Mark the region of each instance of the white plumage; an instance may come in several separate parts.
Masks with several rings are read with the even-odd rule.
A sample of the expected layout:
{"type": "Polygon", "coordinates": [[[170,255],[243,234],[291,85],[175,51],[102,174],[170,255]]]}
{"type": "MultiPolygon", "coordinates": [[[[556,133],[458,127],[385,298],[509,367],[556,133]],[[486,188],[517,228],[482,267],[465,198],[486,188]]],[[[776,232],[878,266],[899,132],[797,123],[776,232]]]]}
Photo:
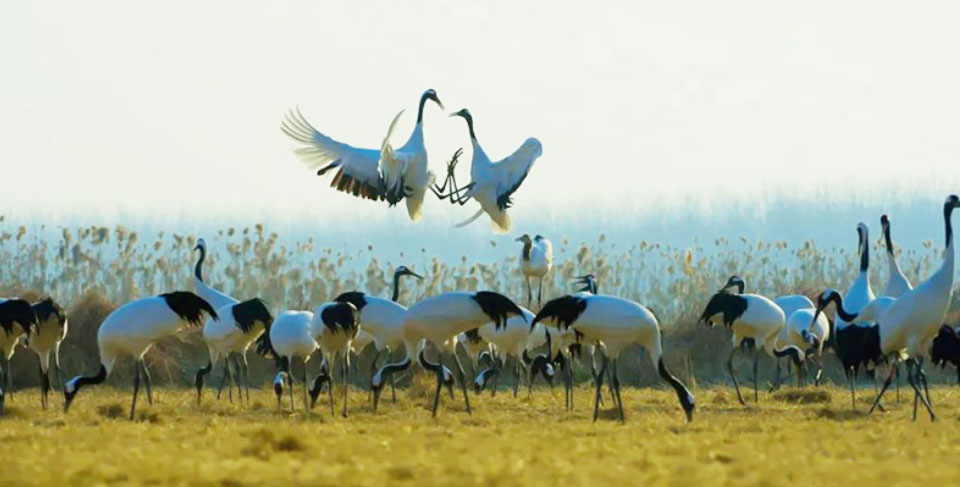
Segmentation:
{"type": "MultiPolygon", "coordinates": [[[[857,227],[857,231],[859,240],[858,247],[860,255],[860,261],[858,274],[849,289],[843,297],[844,306],[847,311],[855,314],[860,312],[862,308],[872,301],[875,297],[869,279],[869,231],[867,225],[861,222],[857,227]]],[[[835,325],[838,330],[851,324],[841,319],[840,314],[835,314],[835,325]]]]}
{"type": "Polygon", "coordinates": [[[694,398],[685,385],[669,373],[663,360],[662,339],[658,321],[651,311],[637,303],[623,298],[589,293],[580,293],[548,301],[532,322],[532,326],[540,322],[562,329],[573,329],[580,342],[604,343],[603,361],[598,376],[594,412],[594,421],[598,416],[600,391],[604,374],[608,365],[608,356],[612,361],[612,378],[615,401],[618,407],[620,420],[625,420],[617,371],[617,361],[622,351],[628,347],[637,344],[644,348],[661,377],[674,388],[688,421],[692,419],[695,403],[694,398]]]}
{"type": "Polygon", "coordinates": [[[510,316],[523,314],[521,309],[507,297],[488,291],[472,292],[447,292],[429,297],[408,308],[405,314],[402,335],[407,357],[401,362],[384,366],[372,377],[371,386],[374,392],[374,408],[376,409],[383,383],[389,374],[408,369],[415,355],[424,368],[436,374],[438,382],[433,405],[434,416],[439,403],[440,389],[444,383],[451,388],[452,374],[441,364],[445,347],[453,356],[458,368],[459,378],[468,413],[470,409],[463,369],[455,350],[456,336],[461,333],[481,326],[492,320],[499,326],[503,326],[510,316]],[[432,343],[438,350],[438,363],[430,363],[423,352],[426,342],[432,343]]]}
{"type": "Polygon", "coordinates": [[[453,172],[458,157],[453,158],[448,168],[448,179],[437,193],[442,199],[448,197],[455,203],[464,204],[473,197],[482,207],[472,217],[456,226],[464,226],[474,221],[485,213],[490,216],[493,230],[502,233],[509,232],[512,228],[512,221],[506,210],[512,205],[512,196],[527,176],[533,164],[542,154],[542,146],[536,138],[529,138],[511,155],[499,161],[491,161],[478,142],[475,135],[472,116],[466,108],[451,115],[464,117],[468,125],[473,151],[471,166],[471,182],[466,187],[457,188],[453,172]],[[447,183],[452,183],[453,188],[448,195],[439,195],[445,189],[447,183]]]}
{"type": "MultiPolygon", "coordinates": [[[[728,371],[733,381],[741,404],[745,404],[741,394],[733,366],[733,357],[743,339],[748,338],[753,339],[757,345],[776,358],[789,356],[797,366],[801,366],[804,356],[802,350],[794,346],[778,347],[777,342],[781,332],[785,328],[786,317],[782,308],[769,298],[755,294],[736,294],[726,291],[726,287],[711,298],[700,318],[700,322],[711,326],[718,320],[732,330],[732,349],[727,362],[728,371]]],[[[754,377],[755,401],[758,401],[758,386],[757,375],[759,352],[755,350],[753,363],[754,377]]],[[[784,300],[784,305],[803,305],[803,300],[794,296],[784,300]]]]}
{"type": "Polygon", "coordinates": [[[111,372],[120,357],[129,356],[135,358],[134,391],[130,417],[134,417],[141,371],[144,375],[149,400],[152,404],[150,377],[142,358],[158,339],[175,334],[184,327],[201,325],[204,313],[214,318],[218,316],[213,307],[201,297],[191,292],[178,291],[157,296],[136,299],[127,303],[110,313],[99,327],[97,335],[100,366],[97,376],[76,376],[64,384],[65,410],[69,408],[75,396],[83,386],[102,383],[111,372]]]}
{"type": "MultiPolygon", "coordinates": [[[[208,364],[197,372],[195,378],[195,386],[197,390],[197,399],[199,404],[204,380],[204,376],[216,367],[222,358],[224,362],[223,376],[220,388],[231,378],[230,361],[231,356],[236,357],[234,365],[237,369],[235,373],[238,394],[241,394],[240,382],[246,383],[247,399],[249,403],[249,390],[248,365],[246,353],[255,340],[271,326],[273,318],[264,302],[257,298],[243,302],[225,305],[217,309],[219,320],[209,319],[203,325],[202,337],[208,348],[209,358],[208,364]]],[[[221,393],[218,389],[218,400],[221,393]]]]}
{"type": "Polygon", "coordinates": [[[58,382],[62,381],[61,376],[59,354],[60,345],[66,337],[68,330],[68,322],[66,312],[53,299],[48,297],[43,301],[33,304],[32,308],[36,316],[37,323],[36,332],[27,339],[27,346],[37,354],[40,365],[42,408],[46,408],[48,404],[48,396],[50,388],[49,372],[51,367],[50,359],[52,354],[58,382]]]}
{"type": "Polygon", "coordinates": [[[542,306],[542,290],[543,280],[547,273],[551,270],[553,261],[553,251],[551,242],[547,239],[537,234],[531,241],[529,235],[525,234],[520,237],[516,240],[523,243],[520,260],[521,271],[525,278],[528,300],[526,305],[530,306],[532,301],[532,288],[530,282],[531,277],[537,279],[538,283],[538,307],[542,306]]]}
{"type": "Polygon", "coordinates": [[[432,100],[444,108],[433,89],[424,92],[419,103],[417,122],[412,133],[405,144],[397,149],[393,149],[390,138],[400,115],[394,118],[379,150],[356,148],[328,137],[310,125],[299,111],[291,111],[283,122],[281,128],[290,138],[308,145],[295,151],[310,168],[318,168],[318,175],[322,175],[331,169],[340,168],[331,183],[331,187],[361,197],[377,201],[386,200],[391,207],[405,198],[409,217],[416,222],[422,215],[422,206],[426,190],[434,181],[434,176],[428,169],[427,155],[424,145],[422,120],[424,106],[427,100],[432,100]]]}

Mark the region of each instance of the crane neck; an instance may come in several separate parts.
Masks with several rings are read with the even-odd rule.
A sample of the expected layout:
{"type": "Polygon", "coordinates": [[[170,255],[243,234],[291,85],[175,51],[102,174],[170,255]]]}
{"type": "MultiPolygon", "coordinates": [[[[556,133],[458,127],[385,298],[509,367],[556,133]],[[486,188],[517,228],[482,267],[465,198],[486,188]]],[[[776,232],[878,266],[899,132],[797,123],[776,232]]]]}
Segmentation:
{"type": "Polygon", "coordinates": [[[860,272],[865,274],[868,270],[869,266],[869,247],[870,247],[868,235],[865,231],[864,233],[863,241],[861,245],[860,266],[860,272]]]}
{"type": "Polygon", "coordinates": [[[401,277],[400,273],[395,273],[393,280],[393,286],[392,301],[397,302],[399,297],[399,287],[400,277],[401,277]]]}
{"type": "Polygon", "coordinates": [[[943,215],[944,213],[945,235],[945,249],[952,250],[953,239],[951,219],[952,213],[954,209],[952,205],[945,205],[943,215]]]}
{"type": "Polygon", "coordinates": [[[416,122],[418,125],[422,123],[423,117],[424,108],[427,100],[428,100],[428,96],[426,92],[421,96],[419,103],[417,120],[416,122]]]}
{"type": "Polygon", "coordinates": [[[205,259],[206,253],[205,245],[199,247],[200,252],[200,256],[196,264],[195,269],[195,276],[202,284],[203,280],[202,275],[201,269],[202,271],[202,265],[205,259]]]}

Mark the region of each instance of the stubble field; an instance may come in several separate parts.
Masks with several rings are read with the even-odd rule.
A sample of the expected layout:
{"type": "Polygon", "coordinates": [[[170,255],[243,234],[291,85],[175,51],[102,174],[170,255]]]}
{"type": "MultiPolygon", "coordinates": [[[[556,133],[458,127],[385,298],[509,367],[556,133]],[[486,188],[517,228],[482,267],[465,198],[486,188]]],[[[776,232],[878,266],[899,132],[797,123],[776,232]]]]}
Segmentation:
{"type": "Polygon", "coordinates": [[[174,485],[197,486],[350,485],[527,485],[725,485],[954,485],[960,477],[955,460],[960,457],[960,389],[944,386],[931,391],[939,417],[933,424],[922,412],[917,423],[910,420],[912,402],[905,393],[898,404],[890,393],[886,412],[866,416],[873,388],[861,390],[856,412],[851,410],[849,391],[834,387],[761,392],[759,405],[740,406],[733,391],[725,387],[694,389],[698,407],[693,423],[685,423],[672,390],[623,387],[627,424],[617,424],[609,398],[598,422],[592,422],[592,392],[585,384],[577,387],[575,411],[564,411],[562,389],[537,388],[514,399],[510,393],[471,395],[473,414],[467,416],[459,393],[453,403],[445,394],[436,420],[429,413],[432,379],[420,374],[412,386],[398,391],[398,403],[391,404],[387,390],[379,412],[373,415],[365,390],[351,389],[351,417],[331,416],[326,402],[320,402],[309,417],[303,415],[299,385],[295,392],[298,412],[278,411],[272,390],[254,390],[250,406],[215,400],[207,390],[203,405],[197,406],[194,392],[184,388],[158,388],[152,407],[141,397],[135,422],[128,419],[130,388],[95,387],[83,390],[66,416],[56,395],[49,411],[40,411],[37,389],[21,390],[8,405],[8,415],[0,420],[0,439],[5,455],[0,485],[174,485]]]}

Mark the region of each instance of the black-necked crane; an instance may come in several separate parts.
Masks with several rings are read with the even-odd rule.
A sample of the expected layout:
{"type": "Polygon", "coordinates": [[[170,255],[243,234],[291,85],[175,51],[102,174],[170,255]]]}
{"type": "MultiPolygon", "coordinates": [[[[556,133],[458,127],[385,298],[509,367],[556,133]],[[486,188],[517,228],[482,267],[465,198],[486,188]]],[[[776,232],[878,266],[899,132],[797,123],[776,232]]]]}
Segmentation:
{"type": "MultiPolygon", "coordinates": [[[[794,346],[777,347],[778,336],[785,325],[786,317],[784,311],[769,298],[756,294],[732,293],[724,288],[711,297],[698,321],[711,327],[717,319],[732,330],[732,349],[727,362],[727,367],[736,389],[740,403],[745,405],[733,367],[733,358],[743,339],[750,338],[775,358],[789,357],[798,368],[802,366],[804,355],[802,350],[794,346]]],[[[759,350],[754,350],[753,372],[754,376],[755,402],[758,402],[758,372],[759,350]]]]}
{"type": "Polygon", "coordinates": [[[31,304],[25,300],[16,298],[10,299],[0,298],[0,328],[2,332],[0,336],[0,368],[4,379],[0,384],[4,392],[11,394],[11,379],[10,361],[21,338],[29,338],[36,329],[37,323],[37,317],[31,304]]]}
{"type": "Polygon", "coordinates": [[[186,327],[202,325],[204,313],[216,319],[218,314],[209,303],[195,293],[183,291],[177,291],[156,296],[136,299],[121,306],[108,315],[100,325],[97,336],[99,355],[99,370],[95,376],[76,376],[64,384],[65,413],[69,408],[76,395],[83,386],[101,384],[112,371],[118,358],[129,356],[134,357],[134,389],[129,418],[134,418],[141,373],[143,373],[148,396],[148,402],[152,403],[152,398],[149,373],[142,359],[157,340],[174,334],[186,327]]]}
{"type": "Polygon", "coordinates": [[[229,361],[231,356],[238,357],[237,364],[238,371],[236,385],[238,389],[238,399],[242,400],[241,380],[246,386],[247,401],[249,402],[249,385],[247,351],[260,335],[268,331],[274,319],[265,303],[259,297],[242,302],[223,306],[217,310],[218,319],[209,319],[204,323],[202,337],[207,346],[209,354],[208,364],[196,372],[195,385],[197,392],[197,402],[200,404],[205,375],[211,372],[218,364],[220,360],[224,359],[224,376],[220,386],[230,378],[229,361]]]}
{"type": "Polygon", "coordinates": [[[512,206],[512,196],[518,189],[527,176],[534,163],[542,154],[542,146],[536,138],[529,138],[511,155],[497,162],[491,161],[477,141],[472,115],[464,108],[450,116],[460,116],[466,120],[472,145],[471,182],[462,188],[458,188],[454,172],[462,150],[457,152],[448,164],[446,180],[442,186],[432,186],[434,193],[441,199],[449,198],[451,203],[464,205],[471,199],[476,200],[482,207],[471,217],[456,226],[461,227],[471,223],[486,213],[491,219],[493,231],[505,233],[512,229],[512,221],[506,210],[512,206]],[[448,183],[451,187],[450,193],[443,195],[448,183]]]}
{"type": "MultiPolygon", "coordinates": [[[[904,293],[879,314],[877,321],[880,328],[880,348],[884,356],[898,358],[907,357],[907,378],[915,392],[913,418],[916,419],[918,401],[922,402],[929,412],[932,421],[936,418],[929,397],[926,375],[923,369],[923,361],[930,353],[933,342],[945,320],[950,303],[955,279],[955,254],[951,218],[953,211],[960,206],[960,198],[956,195],[950,195],[943,204],[943,216],[945,232],[945,247],[941,267],[915,288],[904,293]],[[919,390],[923,386],[926,397],[919,390]]],[[[876,407],[892,380],[894,369],[893,367],[875,401],[871,411],[876,407]]]]}
{"type": "Polygon", "coordinates": [[[394,150],[389,140],[400,114],[394,119],[379,150],[358,148],[335,140],[316,130],[303,116],[298,109],[290,111],[281,126],[282,131],[295,140],[308,145],[294,151],[309,167],[318,169],[317,174],[321,176],[333,169],[339,169],[330,184],[334,189],[360,197],[377,201],[385,200],[391,207],[405,199],[409,216],[414,222],[421,218],[423,201],[427,189],[434,181],[434,174],[428,170],[427,153],[424,146],[423,115],[426,102],[431,100],[444,108],[435,91],[429,88],[420,97],[417,121],[407,143],[394,150]]]}
{"type": "Polygon", "coordinates": [[[532,321],[531,327],[541,322],[563,330],[573,329],[579,342],[604,343],[601,369],[596,382],[596,395],[594,409],[594,421],[598,418],[600,394],[604,374],[610,361],[615,401],[621,422],[625,420],[617,368],[618,358],[623,350],[637,343],[645,349],[653,365],[663,379],[675,390],[688,421],[692,420],[695,404],[694,397],[684,384],[669,372],[663,359],[662,338],[658,320],[650,310],[635,302],[619,297],[581,293],[558,298],[548,301],[532,321]]]}
{"type": "Polygon", "coordinates": [[[453,356],[457,367],[467,412],[471,412],[463,368],[456,353],[454,336],[493,321],[496,327],[504,326],[511,315],[522,315],[522,310],[510,299],[498,293],[487,291],[468,292],[456,291],[443,293],[426,298],[409,307],[404,318],[403,339],[406,351],[406,358],[398,363],[385,365],[372,377],[371,386],[374,392],[374,411],[378,402],[384,379],[389,375],[409,368],[415,355],[420,365],[437,376],[437,384],[431,413],[435,416],[439,403],[441,387],[445,384],[451,385],[452,377],[442,363],[444,349],[453,356]],[[436,347],[438,354],[437,363],[430,362],[425,355],[425,342],[430,342],[436,347]],[[445,342],[450,346],[444,347],[445,342]]]}
{"type": "MultiPolygon", "coordinates": [[[[353,303],[334,301],[320,305],[316,308],[313,314],[312,324],[313,332],[323,356],[324,362],[332,367],[333,361],[338,354],[342,356],[341,367],[342,384],[344,389],[342,414],[343,418],[348,416],[348,403],[350,346],[361,327],[361,313],[353,303]]],[[[333,387],[331,383],[330,392],[330,399],[331,417],[334,413],[333,387]]]]}
{"type": "Polygon", "coordinates": [[[525,279],[527,294],[527,307],[531,306],[532,300],[532,287],[529,279],[533,278],[538,281],[538,307],[542,307],[542,287],[544,277],[548,274],[552,267],[553,259],[553,250],[551,241],[537,234],[532,240],[527,233],[515,240],[523,243],[520,261],[521,272],[525,279]]]}
{"type": "Polygon", "coordinates": [[[67,335],[68,323],[66,311],[50,297],[32,305],[37,321],[36,333],[30,336],[26,345],[37,354],[40,366],[42,407],[46,410],[49,400],[50,381],[49,376],[51,363],[50,359],[52,354],[56,373],[57,383],[62,383],[59,355],[60,345],[67,335]]]}
{"type": "Polygon", "coordinates": [[[883,295],[896,298],[912,289],[913,287],[909,280],[902,272],[896,260],[895,252],[891,237],[890,221],[888,215],[885,214],[881,216],[881,224],[887,253],[889,270],[888,273],[888,282],[883,295]]]}
{"type": "MultiPolygon", "coordinates": [[[[422,276],[416,273],[405,266],[401,265],[396,268],[393,275],[393,284],[392,299],[386,299],[361,292],[348,292],[335,297],[334,302],[350,302],[360,311],[361,323],[361,329],[359,334],[366,334],[371,338],[375,349],[375,354],[371,363],[371,377],[376,371],[377,361],[382,352],[386,350],[388,354],[401,346],[403,342],[402,335],[404,316],[408,308],[398,303],[401,279],[407,275],[422,280],[422,276]]],[[[396,398],[394,377],[391,375],[391,387],[394,403],[396,398]]],[[[366,344],[362,343],[353,348],[360,352],[366,344]]]]}

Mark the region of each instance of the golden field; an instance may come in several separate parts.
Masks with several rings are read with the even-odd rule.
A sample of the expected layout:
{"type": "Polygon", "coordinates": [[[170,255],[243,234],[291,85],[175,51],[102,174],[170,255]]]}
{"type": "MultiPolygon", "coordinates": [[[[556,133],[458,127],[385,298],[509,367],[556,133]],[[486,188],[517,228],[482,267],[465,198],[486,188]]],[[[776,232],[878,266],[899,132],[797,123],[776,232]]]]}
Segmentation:
{"type": "Polygon", "coordinates": [[[544,386],[514,399],[510,393],[471,395],[472,415],[466,415],[459,391],[454,402],[444,393],[436,420],[428,409],[433,379],[420,374],[411,388],[398,390],[398,404],[391,404],[386,390],[379,413],[373,415],[364,390],[351,390],[351,417],[332,416],[323,397],[309,418],[304,416],[297,386],[298,413],[278,412],[272,389],[254,390],[250,406],[216,400],[208,389],[202,406],[196,405],[194,392],[185,388],[158,388],[153,406],[148,406],[142,389],[136,422],[127,419],[131,388],[91,387],[81,391],[68,415],[63,415],[61,397],[53,396],[53,409],[40,412],[37,389],[20,390],[8,404],[8,415],[0,420],[0,438],[5,458],[0,485],[182,485],[186,486],[361,485],[487,485],[563,486],[568,485],[845,485],[955,485],[960,479],[956,461],[960,456],[960,388],[942,386],[931,391],[939,416],[933,424],[922,413],[917,422],[910,421],[910,402],[887,395],[887,412],[866,416],[873,388],[860,390],[858,411],[851,411],[849,391],[834,387],[784,390],[773,394],[761,392],[760,405],[739,406],[731,388],[694,389],[698,407],[693,423],[686,424],[672,390],[623,387],[627,423],[614,422],[610,399],[598,422],[591,422],[591,392],[585,384],[578,387],[574,412],[564,411],[562,386],[552,391],[544,386]]]}

